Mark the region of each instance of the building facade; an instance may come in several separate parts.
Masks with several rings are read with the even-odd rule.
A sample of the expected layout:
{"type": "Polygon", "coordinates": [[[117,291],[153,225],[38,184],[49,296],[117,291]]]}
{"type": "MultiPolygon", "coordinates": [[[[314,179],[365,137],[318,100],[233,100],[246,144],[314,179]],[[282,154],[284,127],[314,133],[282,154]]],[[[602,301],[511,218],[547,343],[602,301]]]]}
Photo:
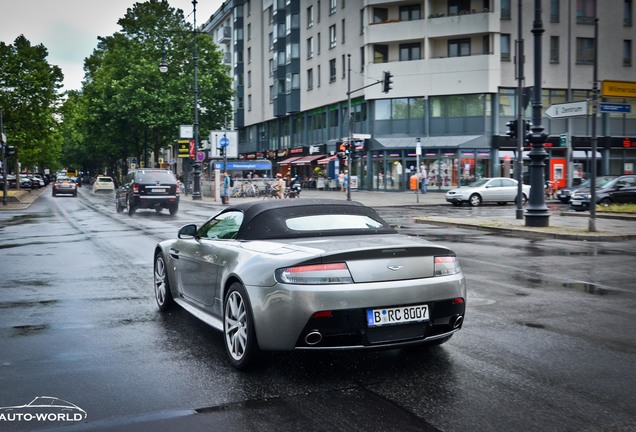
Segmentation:
{"type": "MultiPolygon", "coordinates": [[[[269,158],[276,170],[285,174],[334,179],[340,171],[348,170],[358,188],[369,190],[404,190],[419,161],[428,171],[430,188],[447,189],[483,176],[513,175],[513,161],[517,158],[516,143],[506,135],[506,123],[516,117],[518,102],[524,106],[525,118],[530,119],[532,107],[523,96],[518,99],[515,59],[520,21],[525,45],[524,87],[532,87],[534,58],[533,39],[534,0],[435,0],[413,1],[349,0],[236,0],[225,2],[203,27],[219,44],[233,67],[235,91],[233,127],[239,132],[240,159],[269,158]],[[341,142],[359,136],[351,163],[341,158],[341,142]],[[392,75],[391,89],[384,93],[382,81],[386,71],[392,75]],[[416,154],[416,142],[421,142],[421,155],[416,154]]],[[[597,0],[542,0],[542,99],[543,111],[553,104],[592,99],[596,21],[598,25],[598,79],[632,83],[636,78],[632,55],[635,35],[632,0],[607,0],[596,6],[597,0]]],[[[546,178],[576,185],[590,171],[592,115],[556,119],[543,116],[542,123],[547,134],[546,178]]],[[[627,105],[631,112],[603,112],[596,117],[598,174],[621,174],[633,171],[636,158],[636,94],[627,93],[598,100],[627,105]]]]}

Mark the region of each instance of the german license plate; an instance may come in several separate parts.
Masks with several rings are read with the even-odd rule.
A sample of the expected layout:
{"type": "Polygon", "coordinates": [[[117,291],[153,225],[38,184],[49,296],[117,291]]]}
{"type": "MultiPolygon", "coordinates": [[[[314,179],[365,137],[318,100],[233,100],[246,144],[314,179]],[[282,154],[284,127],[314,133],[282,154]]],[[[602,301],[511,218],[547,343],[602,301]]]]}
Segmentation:
{"type": "Polygon", "coordinates": [[[367,321],[368,327],[377,327],[387,325],[402,324],[407,323],[424,321],[429,320],[429,314],[428,305],[412,305],[410,306],[406,306],[389,308],[371,309],[367,309],[367,321]]]}
{"type": "Polygon", "coordinates": [[[165,193],[166,191],[166,189],[162,188],[161,189],[155,188],[151,191],[154,193],[165,193]]]}
{"type": "Polygon", "coordinates": [[[578,200],[571,200],[571,205],[575,206],[582,205],[582,201],[578,200]]]}

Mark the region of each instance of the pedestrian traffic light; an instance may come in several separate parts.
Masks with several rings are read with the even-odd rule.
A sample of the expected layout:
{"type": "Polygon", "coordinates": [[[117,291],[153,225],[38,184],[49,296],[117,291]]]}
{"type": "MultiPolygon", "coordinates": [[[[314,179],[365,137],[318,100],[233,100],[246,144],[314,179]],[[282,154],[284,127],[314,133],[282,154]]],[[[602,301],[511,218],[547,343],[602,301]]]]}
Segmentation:
{"type": "Polygon", "coordinates": [[[518,122],[517,120],[514,120],[507,122],[506,125],[508,128],[507,132],[506,130],[506,135],[513,139],[516,139],[518,130],[517,125],[518,127],[518,122]]]}
{"type": "Polygon", "coordinates": [[[5,146],[6,152],[6,157],[15,155],[15,147],[13,146],[5,146]]]}
{"type": "Polygon", "coordinates": [[[391,84],[394,82],[392,80],[393,76],[390,72],[383,72],[383,77],[382,84],[383,90],[381,90],[385,93],[388,93],[392,88],[391,84]]]}

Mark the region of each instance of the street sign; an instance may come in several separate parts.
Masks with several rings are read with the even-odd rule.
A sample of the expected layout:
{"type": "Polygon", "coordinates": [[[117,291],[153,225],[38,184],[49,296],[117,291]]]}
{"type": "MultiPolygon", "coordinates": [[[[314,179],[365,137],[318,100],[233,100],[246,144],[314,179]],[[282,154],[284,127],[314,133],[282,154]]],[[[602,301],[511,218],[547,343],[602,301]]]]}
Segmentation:
{"type": "Polygon", "coordinates": [[[230,143],[228,138],[224,136],[220,138],[219,143],[221,147],[225,147],[229,146],[229,142],[230,143]]]}
{"type": "Polygon", "coordinates": [[[602,80],[602,97],[617,97],[619,98],[636,97],[636,82],[624,81],[620,81],[602,80]]]}
{"type": "Polygon", "coordinates": [[[199,162],[203,162],[205,159],[205,153],[200,151],[196,153],[196,160],[199,162]]]}
{"type": "Polygon", "coordinates": [[[599,107],[601,112],[608,113],[631,113],[631,104],[615,103],[600,103],[599,107]]]}
{"type": "Polygon", "coordinates": [[[588,115],[588,101],[577,101],[579,102],[574,102],[558,104],[554,104],[548,107],[545,111],[545,115],[551,118],[564,118],[569,117],[584,116],[588,115]]]}

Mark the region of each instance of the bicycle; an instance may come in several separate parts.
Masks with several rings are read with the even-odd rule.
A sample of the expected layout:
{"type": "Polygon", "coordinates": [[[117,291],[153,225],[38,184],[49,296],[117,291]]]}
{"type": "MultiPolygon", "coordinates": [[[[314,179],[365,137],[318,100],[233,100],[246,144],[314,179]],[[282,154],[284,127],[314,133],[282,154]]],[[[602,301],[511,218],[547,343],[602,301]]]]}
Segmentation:
{"type": "Polygon", "coordinates": [[[545,198],[548,199],[555,199],[558,191],[558,183],[555,181],[546,181],[545,186],[545,198]]]}

